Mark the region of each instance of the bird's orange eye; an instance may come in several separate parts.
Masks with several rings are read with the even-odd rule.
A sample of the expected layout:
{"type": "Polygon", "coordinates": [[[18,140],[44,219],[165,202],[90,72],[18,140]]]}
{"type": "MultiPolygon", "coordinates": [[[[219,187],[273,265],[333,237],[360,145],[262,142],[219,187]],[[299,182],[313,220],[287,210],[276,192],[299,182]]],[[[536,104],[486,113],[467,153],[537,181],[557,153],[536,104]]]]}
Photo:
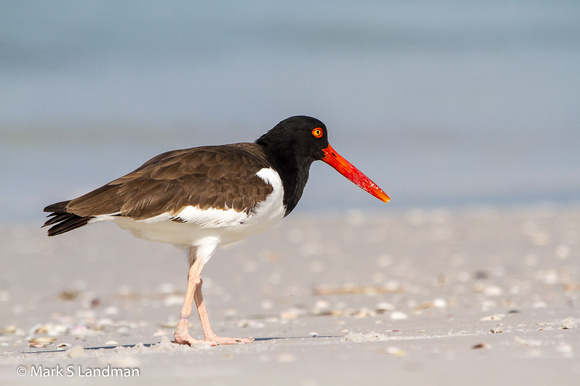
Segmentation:
{"type": "Polygon", "coordinates": [[[323,135],[323,130],[321,128],[317,127],[312,130],[312,135],[317,138],[321,138],[323,135]]]}

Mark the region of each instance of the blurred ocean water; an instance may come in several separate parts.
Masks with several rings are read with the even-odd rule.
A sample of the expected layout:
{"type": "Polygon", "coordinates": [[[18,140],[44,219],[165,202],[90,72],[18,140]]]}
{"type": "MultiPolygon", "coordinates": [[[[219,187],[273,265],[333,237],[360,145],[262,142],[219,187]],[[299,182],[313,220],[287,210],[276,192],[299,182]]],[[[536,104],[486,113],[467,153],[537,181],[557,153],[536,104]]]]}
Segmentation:
{"type": "MultiPolygon", "coordinates": [[[[129,172],[154,155],[170,149],[242,141],[252,141],[281,120],[295,114],[309,114],[321,119],[329,126],[331,143],[341,154],[366,173],[392,197],[389,208],[580,201],[580,2],[576,1],[376,1],[227,1],[121,1],[0,1],[0,221],[42,221],[42,206],[76,196],[129,172]]],[[[298,210],[383,209],[381,203],[358,189],[322,163],[313,167],[309,184],[298,210]]]]}

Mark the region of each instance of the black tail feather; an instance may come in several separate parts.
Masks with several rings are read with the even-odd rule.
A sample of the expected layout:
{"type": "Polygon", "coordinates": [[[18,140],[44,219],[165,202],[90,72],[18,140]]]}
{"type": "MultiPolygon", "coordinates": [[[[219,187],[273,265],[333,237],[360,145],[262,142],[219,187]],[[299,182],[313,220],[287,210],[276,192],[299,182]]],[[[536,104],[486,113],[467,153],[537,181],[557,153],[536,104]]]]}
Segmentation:
{"type": "Polygon", "coordinates": [[[69,201],[64,201],[47,206],[44,210],[46,212],[53,212],[47,216],[50,218],[44,223],[43,227],[53,225],[47,230],[48,236],[55,236],[75,229],[85,225],[93,218],[92,216],[86,217],[82,217],[75,214],[66,212],[66,207],[69,201]]]}

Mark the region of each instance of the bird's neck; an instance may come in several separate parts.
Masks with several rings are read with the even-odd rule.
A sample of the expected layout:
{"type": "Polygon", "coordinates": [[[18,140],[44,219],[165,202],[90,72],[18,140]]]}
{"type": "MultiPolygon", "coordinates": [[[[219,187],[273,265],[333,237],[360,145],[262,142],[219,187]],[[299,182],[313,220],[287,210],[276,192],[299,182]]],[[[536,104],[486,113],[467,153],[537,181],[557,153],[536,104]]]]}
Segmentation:
{"type": "Polygon", "coordinates": [[[290,142],[273,144],[260,139],[256,142],[263,147],[268,160],[281,177],[284,190],[284,197],[283,201],[285,208],[285,216],[287,216],[296,206],[301,197],[309,175],[309,169],[313,161],[301,156],[292,147],[290,142]]]}

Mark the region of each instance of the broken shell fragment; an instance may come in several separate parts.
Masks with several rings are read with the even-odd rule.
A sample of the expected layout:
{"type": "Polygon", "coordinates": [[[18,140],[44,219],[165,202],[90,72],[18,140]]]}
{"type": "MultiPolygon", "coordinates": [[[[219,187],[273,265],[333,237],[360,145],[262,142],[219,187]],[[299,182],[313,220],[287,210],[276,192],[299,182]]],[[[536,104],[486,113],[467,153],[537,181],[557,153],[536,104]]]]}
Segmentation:
{"type": "Polygon", "coordinates": [[[29,346],[35,348],[44,348],[55,341],[56,341],[56,338],[52,337],[42,337],[38,338],[34,338],[29,340],[29,346]]]}

